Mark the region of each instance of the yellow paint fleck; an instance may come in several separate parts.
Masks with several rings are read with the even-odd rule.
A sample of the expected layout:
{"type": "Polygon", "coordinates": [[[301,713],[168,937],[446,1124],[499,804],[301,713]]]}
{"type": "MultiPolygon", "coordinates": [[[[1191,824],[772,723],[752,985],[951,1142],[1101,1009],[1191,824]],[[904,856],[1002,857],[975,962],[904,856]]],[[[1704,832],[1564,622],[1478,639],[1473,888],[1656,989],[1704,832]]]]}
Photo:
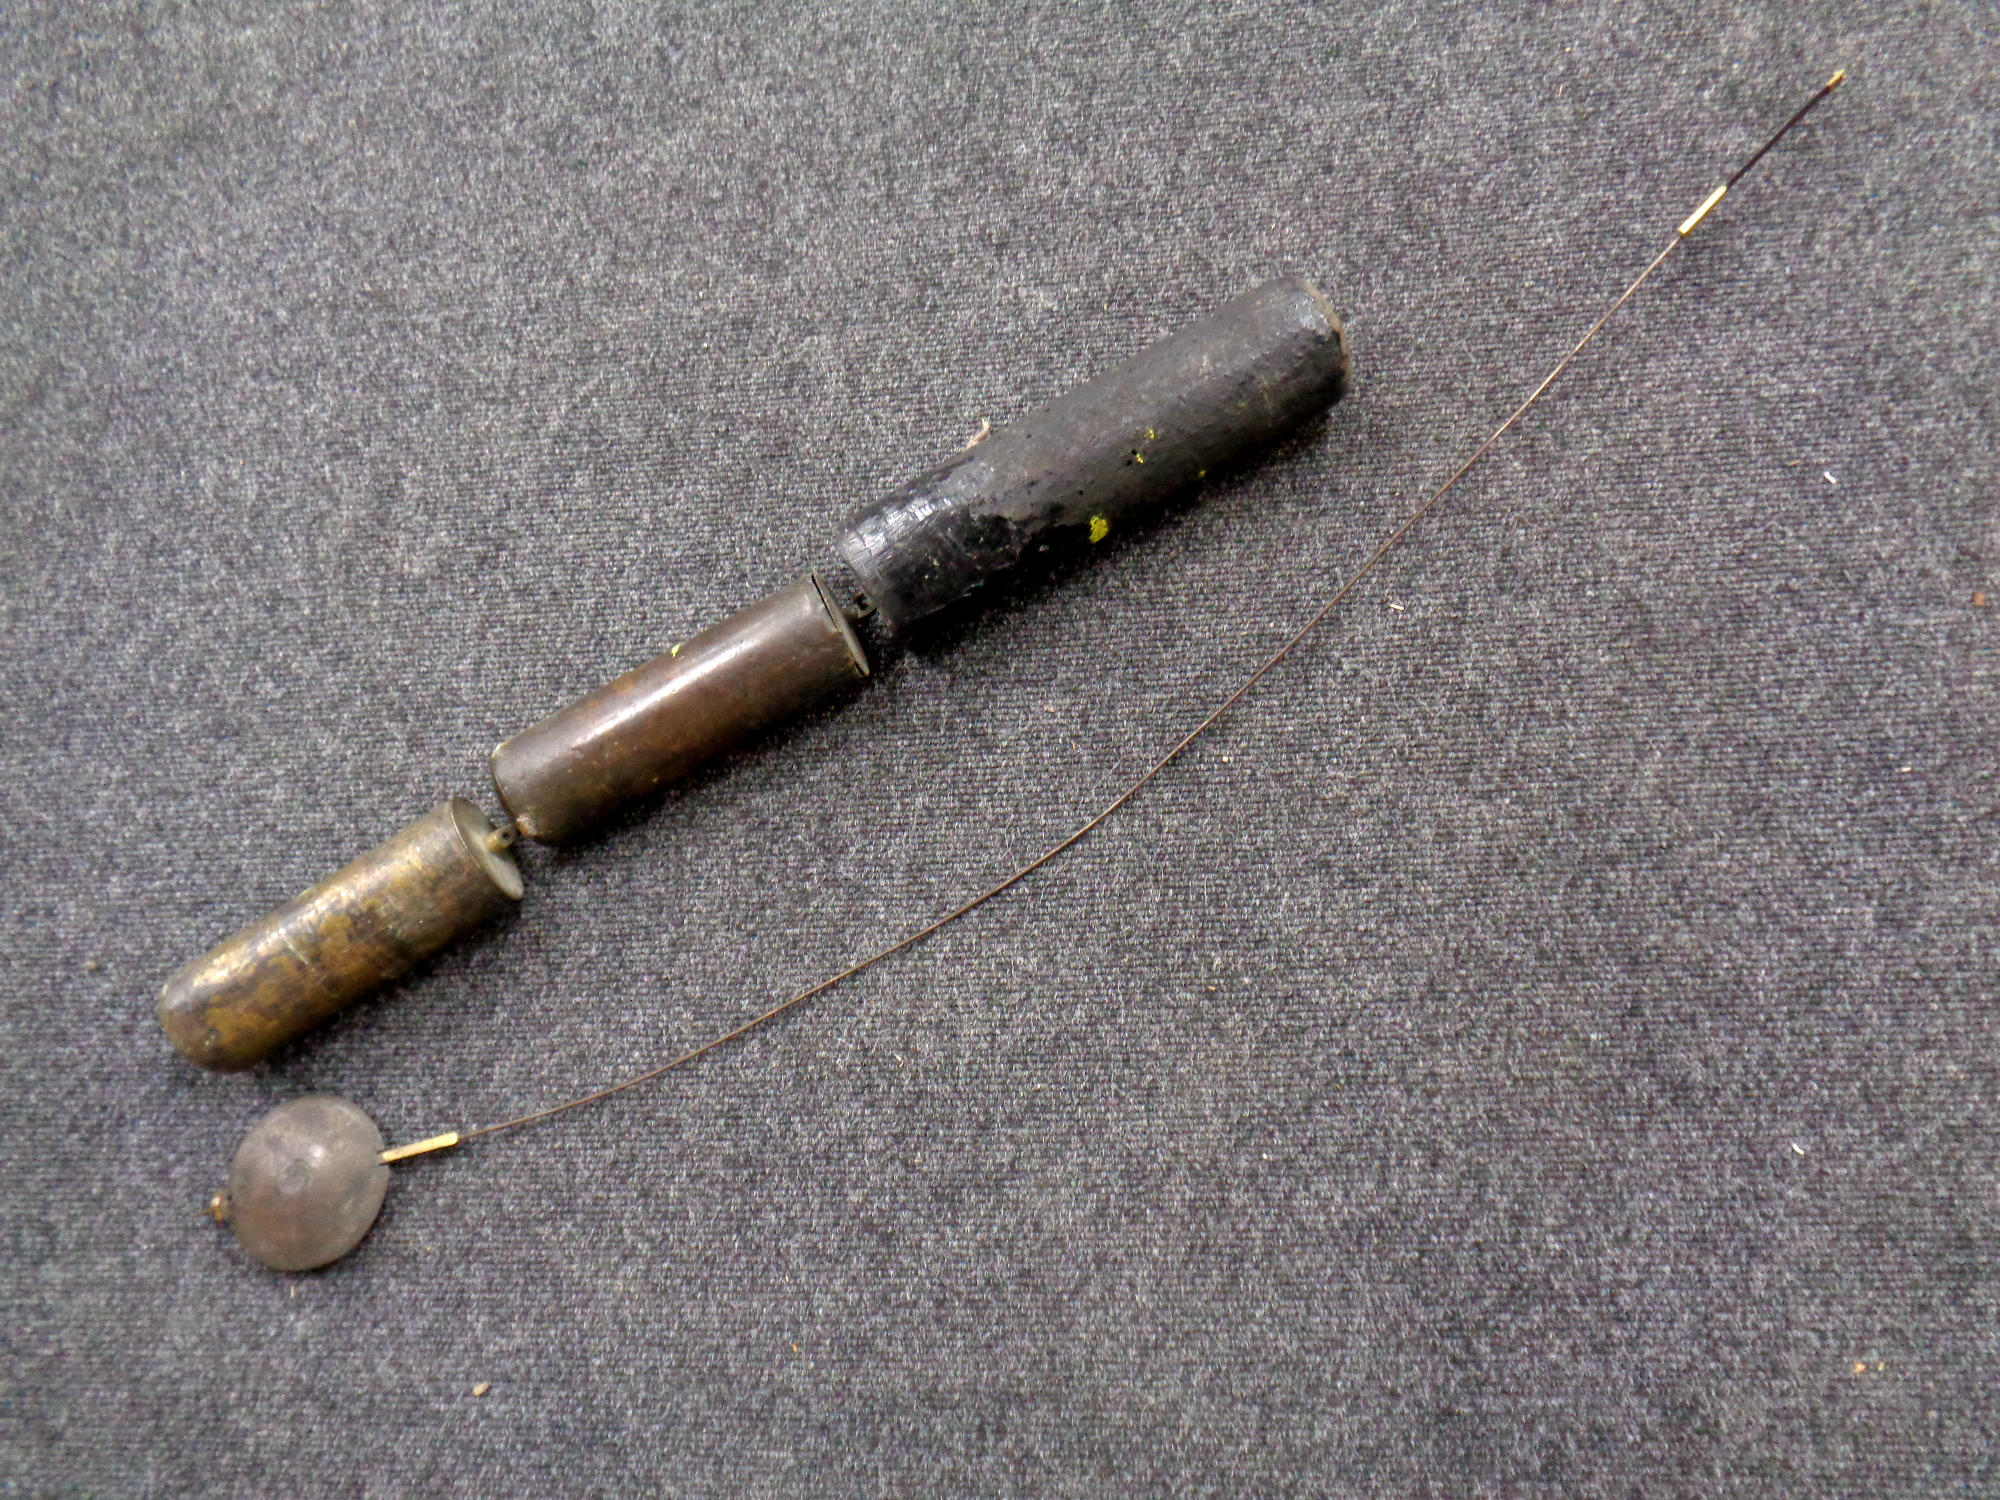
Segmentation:
{"type": "Polygon", "coordinates": [[[474,1398],[484,1397],[490,1391],[491,1387],[489,1382],[483,1381],[473,1385],[471,1393],[474,1398]]]}
{"type": "Polygon", "coordinates": [[[1146,435],[1149,442],[1157,439],[1157,434],[1154,429],[1149,428],[1146,435]]]}
{"type": "Polygon", "coordinates": [[[677,658],[681,651],[684,643],[678,643],[670,648],[669,654],[670,658],[677,658]]]}
{"type": "Polygon", "coordinates": [[[1852,1373],[1859,1375],[1867,1372],[1867,1364],[1863,1361],[1854,1361],[1852,1367],[1852,1373]]]}
{"type": "Polygon", "coordinates": [[[1093,544],[1100,542],[1108,535],[1110,528],[1108,519],[1102,515],[1091,517],[1089,525],[1089,541],[1093,544]]]}

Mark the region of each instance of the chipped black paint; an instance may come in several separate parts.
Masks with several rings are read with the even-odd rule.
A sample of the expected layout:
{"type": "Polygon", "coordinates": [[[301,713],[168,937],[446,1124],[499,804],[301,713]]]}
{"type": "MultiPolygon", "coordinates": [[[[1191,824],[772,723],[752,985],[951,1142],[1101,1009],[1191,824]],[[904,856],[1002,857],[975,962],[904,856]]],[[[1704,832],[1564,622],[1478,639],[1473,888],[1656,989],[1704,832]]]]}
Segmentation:
{"type": "Polygon", "coordinates": [[[837,548],[856,585],[892,626],[904,626],[947,607],[1045,547],[1088,544],[1340,398],[1346,388],[1347,356],[1342,324],[1320,292],[1301,277],[1265,283],[1004,429],[853,514],[837,548]]]}

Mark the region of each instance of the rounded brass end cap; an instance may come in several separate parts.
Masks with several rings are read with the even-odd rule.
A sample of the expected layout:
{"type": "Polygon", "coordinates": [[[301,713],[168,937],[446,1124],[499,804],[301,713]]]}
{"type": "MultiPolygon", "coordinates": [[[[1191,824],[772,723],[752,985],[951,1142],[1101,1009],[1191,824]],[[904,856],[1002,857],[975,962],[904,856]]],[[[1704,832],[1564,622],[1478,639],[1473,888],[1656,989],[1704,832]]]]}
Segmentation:
{"type": "Polygon", "coordinates": [[[266,1050],[240,1037],[232,1040],[210,1021],[209,1008],[210,985],[204,982],[213,954],[186,963],[163,984],[156,1007],[158,1021],[173,1046],[191,1063],[206,1070],[225,1072],[240,1071],[254,1065],[266,1050]]]}

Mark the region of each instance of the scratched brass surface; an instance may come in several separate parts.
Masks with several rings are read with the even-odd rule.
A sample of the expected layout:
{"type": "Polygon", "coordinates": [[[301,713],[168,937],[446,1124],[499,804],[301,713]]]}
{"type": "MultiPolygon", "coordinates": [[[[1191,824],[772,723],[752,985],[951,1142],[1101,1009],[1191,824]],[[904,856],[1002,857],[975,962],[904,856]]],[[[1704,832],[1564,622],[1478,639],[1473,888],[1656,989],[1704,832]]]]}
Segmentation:
{"type": "Polygon", "coordinates": [[[454,797],[334,874],[174,972],[160,992],[158,1016],[172,1042],[189,1060],[205,1068],[232,1072],[252,1065],[471,930],[512,908],[523,893],[518,869],[508,854],[487,846],[493,827],[470,802],[454,797]]]}

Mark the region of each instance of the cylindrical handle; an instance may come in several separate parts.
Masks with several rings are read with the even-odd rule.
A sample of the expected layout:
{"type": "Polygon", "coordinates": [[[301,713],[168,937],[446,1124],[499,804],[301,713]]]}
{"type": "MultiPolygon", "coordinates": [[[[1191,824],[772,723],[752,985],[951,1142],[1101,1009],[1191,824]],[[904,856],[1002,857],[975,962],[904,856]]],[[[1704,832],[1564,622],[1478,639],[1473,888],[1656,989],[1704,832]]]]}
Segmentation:
{"type": "Polygon", "coordinates": [[[837,546],[857,585],[892,626],[905,626],[955,602],[1031,555],[1065,541],[1096,542],[1130,519],[1337,400],[1346,388],[1347,356],[1342,325],[1322,294],[1301,277],[1265,283],[1147,349],[853,514],[837,546]]]}
{"type": "MultiPolygon", "coordinates": [[[[856,514],[840,542],[842,583],[868,595],[892,627],[923,618],[1035,553],[1068,539],[1095,542],[1140,512],[1338,399],[1346,382],[1346,352],[1341,325],[1316,288],[1294,277],[1252,291],[856,514]]],[[[869,663],[844,611],[812,573],[499,745],[492,757],[493,782],[521,834],[555,844],[577,837],[696,767],[868,676],[869,663]]],[[[523,892],[518,868],[503,849],[514,830],[496,831],[470,803],[455,798],[328,879],[173,974],[160,994],[159,1019],[176,1046],[194,1063],[216,1069],[245,1068],[516,902],[523,892]]]]}

